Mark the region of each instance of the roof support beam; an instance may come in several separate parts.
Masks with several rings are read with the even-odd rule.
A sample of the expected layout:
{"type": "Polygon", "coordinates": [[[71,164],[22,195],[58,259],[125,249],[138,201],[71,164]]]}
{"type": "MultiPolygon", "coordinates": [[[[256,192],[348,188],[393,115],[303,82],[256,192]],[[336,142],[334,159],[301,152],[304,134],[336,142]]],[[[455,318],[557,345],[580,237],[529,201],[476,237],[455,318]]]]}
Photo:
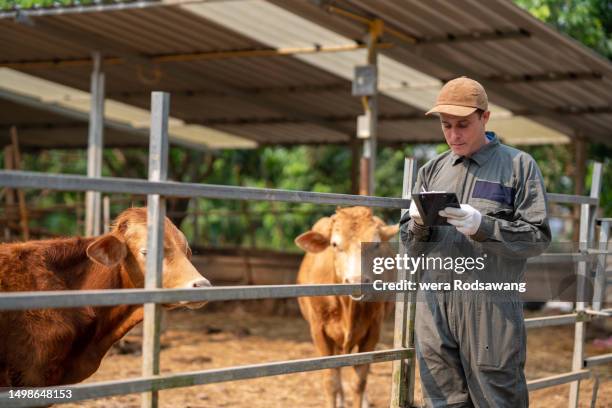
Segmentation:
{"type": "MultiPolygon", "coordinates": [[[[133,56],[129,57],[124,53],[118,56],[108,57],[104,60],[104,65],[118,65],[135,62],[140,65],[147,65],[165,63],[219,60],[234,58],[285,57],[302,54],[314,54],[353,51],[367,48],[367,45],[356,42],[342,45],[316,45],[311,47],[261,48],[230,50],[224,50],[188,53],[141,56],[133,56]]],[[[14,62],[10,61],[0,62],[0,66],[15,69],[47,69],[73,67],[92,66],[92,60],[85,58],[77,59],[55,60],[21,61],[14,62]]],[[[385,49],[394,46],[389,43],[377,43],[377,48],[385,49]]],[[[99,43],[99,40],[95,39],[91,43],[99,43]]]]}
{"type": "Polygon", "coordinates": [[[495,82],[504,83],[518,83],[523,82],[527,83],[538,82],[573,81],[578,80],[582,81],[585,80],[603,80],[603,75],[598,72],[591,71],[589,72],[551,72],[535,74],[507,75],[489,76],[488,79],[495,82]]]}
{"type": "MultiPolygon", "coordinates": [[[[416,45],[432,45],[465,42],[490,41],[513,39],[529,38],[531,33],[521,28],[517,29],[505,30],[498,29],[491,31],[472,31],[468,33],[460,33],[456,34],[450,33],[444,36],[434,37],[432,36],[420,37],[396,29],[385,24],[385,31],[390,34],[399,38],[406,42],[416,45]]],[[[370,13],[364,13],[363,10],[355,10],[351,5],[347,4],[338,5],[342,1],[332,0],[313,0],[311,1],[329,13],[336,14],[362,24],[369,24],[374,20],[380,18],[370,13]]]]}
{"type": "MultiPolygon", "coordinates": [[[[200,124],[206,126],[213,126],[242,125],[246,126],[251,125],[280,125],[284,124],[305,122],[305,121],[292,118],[264,117],[253,117],[251,118],[239,118],[235,119],[219,118],[204,119],[198,118],[189,118],[185,119],[188,123],[200,124]]],[[[578,115],[601,114],[612,114],[612,106],[601,106],[603,107],[583,108],[570,108],[564,107],[554,108],[554,111],[561,115],[578,115]]],[[[437,121],[437,117],[425,116],[421,113],[413,114],[378,114],[378,122],[413,121],[437,121]]],[[[320,118],[328,122],[336,122],[349,123],[354,121],[354,116],[348,115],[336,115],[334,116],[327,116],[320,118]]],[[[518,116],[536,116],[540,113],[526,110],[514,112],[518,116]]]]}

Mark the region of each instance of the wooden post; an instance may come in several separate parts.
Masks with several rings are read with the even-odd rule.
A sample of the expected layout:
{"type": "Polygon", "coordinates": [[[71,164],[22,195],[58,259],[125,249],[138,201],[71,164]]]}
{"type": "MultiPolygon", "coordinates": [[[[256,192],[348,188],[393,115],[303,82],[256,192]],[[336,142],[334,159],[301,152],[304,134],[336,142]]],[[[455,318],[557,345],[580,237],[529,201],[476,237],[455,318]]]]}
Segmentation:
{"type": "MultiPolygon", "coordinates": [[[[162,285],[162,271],[164,251],[164,225],[166,210],[166,199],[157,194],[147,195],[147,247],[145,289],[160,288],[162,285]]],[[[149,154],[149,181],[163,181],[167,180],[168,158],[168,123],[170,94],[163,92],[153,92],[151,99],[151,130],[149,154]]],[[[143,362],[143,377],[159,375],[160,330],[161,322],[161,305],[147,302],[144,307],[143,340],[142,352],[143,362]]],[[[142,395],[142,408],[156,408],[158,404],[158,392],[154,391],[142,395]]]]}
{"type": "MultiPolygon", "coordinates": [[[[7,211],[5,212],[7,223],[4,234],[7,242],[11,240],[11,220],[13,215],[13,211],[15,207],[15,201],[14,190],[10,188],[5,188],[5,200],[7,211]]],[[[4,147],[4,166],[6,170],[14,170],[14,158],[12,144],[4,147]]]]}
{"type": "MultiPolygon", "coordinates": [[[[416,305],[416,292],[411,291],[396,294],[394,341],[394,348],[414,348],[414,328],[416,305]]],[[[390,408],[403,408],[412,406],[414,398],[415,366],[415,356],[414,351],[410,359],[393,361],[391,399],[390,408]]],[[[417,169],[415,159],[406,158],[404,165],[403,187],[402,198],[409,199],[416,179],[417,169]]],[[[397,281],[416,279],[414,274],[407,275],[404,268],[398,270],[397,281]]],[[[407,253],[401,239],[399,245],[401,255],[407,253]]],[[[408,209],[402,209],[401,213],[402,217],[408,209]]]]}
{"type": "MultiPolygon", "coordinates": [[[[28,241],[30,237],[29,228],[28,217],[28,213],[26,205],[25,192],[21,189],[17,189],[17,195],[19,208],[20,218],[20,224],[22,233],[22,237],[24,241],[28,241]]],[[[21,170],[21,159],[16,126],[12,126],[10,130],[11,135],[13,159],[14,170],[21,170]]]]}
{"type": "Polygon", "coordinates": [[[369,195],[369,188],[368,184],[369,176],[370,162],[369,158],[362,157],[360,161],[360,173],[361,175],[359,185],[359,195],[369,195]]]}

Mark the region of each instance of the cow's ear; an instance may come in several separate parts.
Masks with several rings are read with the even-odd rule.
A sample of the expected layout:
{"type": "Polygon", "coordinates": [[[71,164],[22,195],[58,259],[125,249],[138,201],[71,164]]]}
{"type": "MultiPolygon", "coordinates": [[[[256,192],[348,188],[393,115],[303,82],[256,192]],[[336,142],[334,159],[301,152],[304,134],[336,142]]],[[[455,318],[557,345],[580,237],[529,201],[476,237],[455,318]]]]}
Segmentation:
{"type": "Polygon", "coordinates": [[[102,265],[109,267],[113,267],[119,264],[127,255],[127,248],[125,242],[116,236],[111,234],[107,234],[100,237],[88,246],[86,252],[89,258],[102,265]]]}
{"type": "Polygon", "coordinates": [[[382,241],[387,241],[393,237],[394,236],[398,234],[399,230],[399,224],[394,224],[396,225],[385,225],[380,227],[379,232],[381,240],[382,241]]]}
{"type": "Polygon", "coordinates": [[[312,230],[302,234],[298,236],[295,240],[296,245],[308,252],[315,253],[321,252],[327,248],[330,244],[329,239],[320,233],[312,230]]]}

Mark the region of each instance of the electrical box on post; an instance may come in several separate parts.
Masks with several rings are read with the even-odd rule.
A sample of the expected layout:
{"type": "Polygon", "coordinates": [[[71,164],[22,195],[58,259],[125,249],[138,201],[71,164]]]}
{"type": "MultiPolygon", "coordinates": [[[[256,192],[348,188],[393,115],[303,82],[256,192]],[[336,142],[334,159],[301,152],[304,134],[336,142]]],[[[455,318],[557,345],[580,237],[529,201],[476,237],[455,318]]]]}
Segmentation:
{"type": "Polygon", "coordinates": [[[352,95],[361,97],[364,96],[372,96],[376,94],[377,90],[377,69],[375,65],[365,65],[361,66],[355,66],[354,79],[352,85],[352,95]]]}

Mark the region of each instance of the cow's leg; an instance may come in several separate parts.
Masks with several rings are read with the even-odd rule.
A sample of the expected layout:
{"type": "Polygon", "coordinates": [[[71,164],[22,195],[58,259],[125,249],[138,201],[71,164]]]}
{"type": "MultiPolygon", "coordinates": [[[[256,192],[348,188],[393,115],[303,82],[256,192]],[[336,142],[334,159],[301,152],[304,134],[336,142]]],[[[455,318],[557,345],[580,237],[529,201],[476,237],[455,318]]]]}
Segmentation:
{"type": "MultiPolygon", "coordinates": [[[[327,406],[330,408],[343,408],[344,404],[344,397],[341,384],[340,369],[338,368],[324,370],[324,384],[327,406]]],[[[322,326],[316,327],[311,326],[311,334],[314,344],[320,356],[329,356],[334,354],[334,345],[332,340],[326,335],[322,326]]]]}
{"type": "MultiPolygon", "coordinates": [[[[352,402],[353,408],[369,408],[370,405],[365,394],[368,373],[369,371],[369,364],[353,366],[355,377],[351,385],[352,397],[352,402]]],[[[381,322],[374,322],[368,331],[367,335],[359,343],[357,352],[366,352],[373,351],[379,339],[381,322]]]]}

